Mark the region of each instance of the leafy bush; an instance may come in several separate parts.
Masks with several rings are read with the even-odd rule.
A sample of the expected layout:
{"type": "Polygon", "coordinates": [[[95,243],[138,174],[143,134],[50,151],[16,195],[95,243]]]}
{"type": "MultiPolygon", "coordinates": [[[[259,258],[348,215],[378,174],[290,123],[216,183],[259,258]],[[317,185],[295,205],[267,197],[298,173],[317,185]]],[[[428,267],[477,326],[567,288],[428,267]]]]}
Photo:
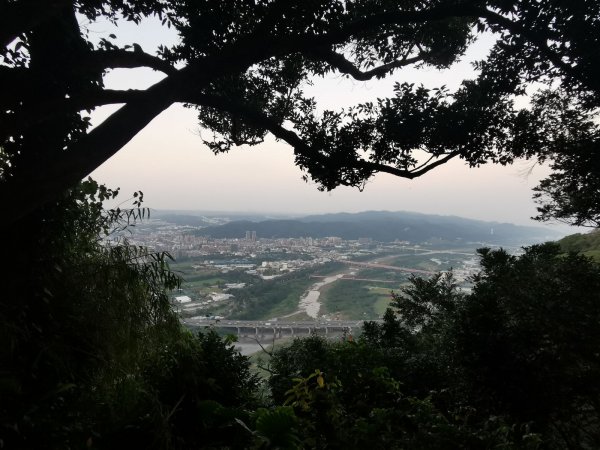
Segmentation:
{"type": "MultiPolygon", "coordinates": [[[[10,266],[0,274],[5,294],[0,302],[0,426],[0,446],[34,448],[131,447],[179,448],[213,435],[211,427],[223,427],[214,417],[203,425],[205,432],[199,432],[206,400],[221,402],[224,408],[253,407],[256,377],[250,374],[248,361],[212,332],[194,337],[182,328],[169,303],[168,291],[178,286],[179,279],[168,270],[169,255],[130,245],[120,234],[134,221],[146,216],[147,211],[140,208],[141,193],[134,194],[134,209],[104,211],[102,201],[115,198],[118,193],[88,180],[66,194],[62,201],[43,210],[14,230],[10,266]]],[[[223,433],[224,438],[232,441],[232,433],[223,433]]]]}

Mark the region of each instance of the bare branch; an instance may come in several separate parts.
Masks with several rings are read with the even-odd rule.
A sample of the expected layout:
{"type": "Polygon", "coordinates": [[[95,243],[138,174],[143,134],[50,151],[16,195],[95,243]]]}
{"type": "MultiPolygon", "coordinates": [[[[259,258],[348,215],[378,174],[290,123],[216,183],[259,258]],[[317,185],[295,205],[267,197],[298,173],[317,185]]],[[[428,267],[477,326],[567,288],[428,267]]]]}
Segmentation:
{"type": "Polygon", "coordinates": [[[431,155],[425,162],[418,166],[413,169],[414,170],[419,170],[421,168],[426,166],[430,161],[436,157],[436,155],[431,155]]]}
{"type": "Polygon", "coordinates": [[[99,50],[91,53],[88,60],[85,64],[100,69],[125,68],[129,68],[148,67],[166,74],[172,74],[178,71],[172,65],[162,59],[139,50],[135,51],[120,50],[99,50]]]}
{"type": "Polygon", "coordinates": [[[433,169],[447,162],[460,154],[459,150],[447,153],[441,158],[434,162],[426,166],[420,166],[421,168],[417,170],[415,169],[400,169],[380,163],[364,160],[356,160],[356,168],[361,168],[376,172],[388,173],[402,178],[413,179],[420,177],[433,169]]]}
{"type": "Polygon", "coordinates": [[[342,73],[347,74],[360,81],[367,81],[373,78],[382,78],[387,74],[398,68],[404,67],[411,64],[415,63],[424,59],[423,55],[416,56],[411,58],[405,58],[401,60],[397,60],[377,67],[367,71],[362,71],[352,62],[347,59],[341,54],[329,49],[322,48],[313,50],[314,59],[326,62],[333,67],[342,73]]]}
{"type": "Polygon", "coordinates": [[[256,338],[252,338],[261,348],[263,352],[270,356],[274,355],[273,354],[267,350],[265,348],[258,339],[258,338],[254,337],[256,338]]]}
{"type": "Polygon", "coordinates": [[[460,151],[456,150],[448,153],[444,156],[436,161],[418,169],[418,170],[415,169],[411,170],[412,178],[416,178],[421,176],[427,173],[433,169],[443,164],[460,155],[460,151]]]}
{"type": "Polygon", "coordinates": [[[131,89],[127,90],[113,90],[105,89],[95,93],[91,93],[82,97],[69,99],[65,99],[65,103],[69,106],[72,111],[88,110],[102,105],[127,103],[139,99],[147,92],[143,90],[135,90],[131,89]]]}

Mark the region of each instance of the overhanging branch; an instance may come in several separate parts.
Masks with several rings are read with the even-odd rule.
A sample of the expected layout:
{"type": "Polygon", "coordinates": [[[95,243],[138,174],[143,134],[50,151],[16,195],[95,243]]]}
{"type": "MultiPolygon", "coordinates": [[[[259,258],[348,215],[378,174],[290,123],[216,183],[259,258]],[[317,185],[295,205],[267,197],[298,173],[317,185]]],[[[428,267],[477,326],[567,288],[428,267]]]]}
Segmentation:
{"type": "Polygon", "coordinates": [[[139,50],[129,51],[120,49],[118,50],[98,50],[91,53],[88,59],[85,63],[86,65],[96,69],[133,68],[146,67],[169,74],[174,74],[177,70],[172,65],[162,59],[139,50]]]}
{"type": "MultiPolygon", "coordinates": [[[[367,71],[363,71],[341,54],[329,49],[322,48],[316,49],[312,52],[313,58],[327,63],[342,73],[347,74],[359,81],[367,81],[373,78],[382,78],[387,74],[398,68],[404,67],[423,60],[424,56],[419,55],[414,57],[398,60],[379,66],[367,71]]],[[[311,57],[310,53],[308,56],[311,57]]]]}
{"type": "Polygon", "coordinates": [[[482,18],[486,19],[487,22],[498,26],[512,33],[523,37],[532,44],[556,67],[569,77],[577,81],[589,89],[598,91],[600,87],[598,80],[592,80],[582,77],[582,72],[562,60],[561,56],[556,53],[548,46],[546,38],[538,33],[527,29],[520,24],[509,19],[493,11],[483,8],[473,8],[473,12],[482,18]]]}
{"type": "Polygon", "coordinates": [[[479,10],[470,6],[478,0],[472,0],[459,4],[435,7],[418,11],[394,11],[375,14],[358,19],[341,26],[335,30],[320,34],[292,36],[281,40],[281,47],[292,45],[296,47],[301,47],[307,51],[320,47],[324,47],[342,43],[353,37],[366,32],[372,32],[383,26],[394,25],[405,25],[409,24],[443,20],[455,17],[475,18],[479,17],[479,10]]]}
{"type": "MultiPolygon", "coordinates": [[[[329,158],[310,146],[296,133],[283,127],[280,122],[270,117],[261,111],[239,102],[235,102],[221,97],[204,94],[189,95],[183,94],[177,101],[211,107],[238,117],[250,124],[268,130],[277,138],[283,140],[293,147],[297,153],[319,162],[325,166],[330,165],[329,158]]],[[[409,179],[414,179],[447,162],[460,154],[457,150],[444,155],[439,159],[424,166],[422,165],[416,170],[403,169],[376,162],[358,159],[352,162],[350,168],[367,170],[373,172],[382,172],[409,179]]]]}
{"type": "MultiPolygon", "coordinates": [[[[251,66],[271,57],[278,57],[296,52],[308,54],[315,48],[346,43],[349,39],[379,30],[384,26],[443,20],[453,17],[480,18],[481,10],[468,6],[479,2],[471,1],[426,10],[409,12],[398,11],[372,15],[335,28],[327,32],[318,34],[302,33],[280,37],[264,34],[250,34],[229,46],[217,55],[212,55],[190,62],[189,66],[178,71],[163,65],[164,61],[150,60],[144,55],[113,55],[131,58],[127,61],[115,59],[102,67],[123,67],[143,65],[167,72],[169,76],[130,101],[89,133],[70,145],[67,151],[51,154],[31,167],[19,168],[19,179],[8,179],[0,183],[0,201],[7,217],[14,221],[60,194],[63,190],[76,183],[114,154],[139,132],[155,117],[175,101],[203,103],[183,96],[182,92],[186,89],[201,90],[214,80],[226,75],[241,73],[251,66]]],[[[293,132],[282,127],[280,123],[259,112],[246,110],[238,105],[236,115],[250,122],[254,121],[291,145],[308,158],[327,166],[326,157],[308,146],[293,132]]],[[[449,153],[427,166],[411,171],[363,160],[355,164],[355,168],[389,173],[406,178],[415,178],[442,164],[458,154],[449,153]]],[[[213,106],[226,111],[231,105],[217,104],[223,100],[212,99],[213,106]]],[[[53,0],[53,5],[63,4],[62,0],[53,0]]],[[[210,106],[209,98],[204,98],[204,103],[210,106]]],[[[40,20],[47,20],[45,14],[40,20]]]]}
{"type": "Polygon", "coordinates": [[[112,104],[121,104],[131,102],[139,99],[143,97],[146,91],[141,90],[99,90],[96,92],[90,92],[86,94],[71,98],[66,98],[59,101],[49,101],[38,104],[31,108],[20,109],[17,114],[14,114],[5,120],[5,123],[0,123],[0,138],[8,134],[19,134],[58,114],[71,114],[86,110],[92,110],[97,107],[112,104]]]}

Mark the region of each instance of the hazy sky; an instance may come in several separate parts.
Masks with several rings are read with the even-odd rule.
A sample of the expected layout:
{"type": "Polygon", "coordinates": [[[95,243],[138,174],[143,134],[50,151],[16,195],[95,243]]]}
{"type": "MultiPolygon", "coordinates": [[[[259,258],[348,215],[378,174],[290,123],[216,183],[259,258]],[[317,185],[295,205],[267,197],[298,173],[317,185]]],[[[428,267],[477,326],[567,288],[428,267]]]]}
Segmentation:
{"type": "MultiPolygon", "coordinates": [[[[403,210],[527,224],[537,224],[529,219],[536,212],[531,196],[531,188],[548,173],[547,169],[526,160],[507,167],[489,165],[470,170],[462,161],[453,161],[416,180],[407,180],[384,174],[375,176],[363,192],[349,188],[339,188],[331,192],[319,192],[315,184],[302,181],[302,173],[293,163],[293,152],[288,145],[268,138],[262,145],[236,149],[229,153],[216,156],[202,144],[201,133],[210,136],[208,131],[199,129],[195,111],[175,104],[153,121],[127,145],[91,175],[111,187],[122,187],[122,197],[137,190],[144,191],[146,206],[159,209],[173,209],[292,213],[297,214],[328,212],[376,210],[403,210]]],[[[490,35],[474,45],[463,61],[448,71],[426,70],[400,70],[385,81],[357,82],[336,76],[314,80],[314,86],[307,87],[306,92],[316,97],[321,108],[335,109],[384,96],[391,96],[394,82],[416,82],[432,88],[445,84],[452,90],[465,78],[475,76],[469,61],[484,57],[494,39],[490,35]]],[[[127,24],[117,29],[106,23],[87,24],[91,36],[102,36],[114,31],[120,43],[139,43],[146,52],[152,53],[159,43],[176,39],[172,32],[160,28],[157,23],[151,21],[139,29],[127,24]]],[[[113,70],[106,76],[106,86],[113,89],[146,88],[162,78],[162,74],[143,69],[127,70],[113,70]]],[[[99,123],[118,106],[100,108],[92,115],[93,123],[99,123]]]]}

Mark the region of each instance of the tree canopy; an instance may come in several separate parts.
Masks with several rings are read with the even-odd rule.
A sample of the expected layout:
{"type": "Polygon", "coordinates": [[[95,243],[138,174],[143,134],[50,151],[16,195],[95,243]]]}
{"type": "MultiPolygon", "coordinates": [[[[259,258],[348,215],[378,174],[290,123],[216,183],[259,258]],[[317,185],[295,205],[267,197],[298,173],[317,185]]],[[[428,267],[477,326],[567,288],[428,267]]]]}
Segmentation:
{"type": "Polygon", "coordinates": [[[548,243],[526,248],[522,256],[513,256],[502,250],[480,249],[482,271],[474,277],[471,292],[460,291],[449,272],[426,279],[413,278],[410,285],[396,294],[381,323],[365,323],[362,334],[357,341],[334,342],[316,336],[276,350],[269,361],[271,390],[274,400],[294,405],[297,416],[303,421],[300,434],[309,448],[506,448],[524,449],[595,448],[599,445],[600,393],[595,382],[599,374],[600,360],[597,350],[600,341],[599,300],[600,266],[590,258],[572,253],[563,255],[558,244],[548,243]]]}
{"type": "MultiPolygon", "coordinates": [[[[519,257],[499,251],[481,250],[482,272],[474,278],[471,293],[459,292],[450,274],[415,280],[396,297],[382,324],[366,324],[359,341],[333,343],[314,337],[272,354],[268,392],[261,391],[247,360],[213,332],[196,336],[181,329],[167,298],[179,280],[168,270],[168,255],[105,238],[143,212],[103,211],[102,202],[117,193],[83,178],[120,149],[162,111],[177,102],[197,111],[199,124],[214,134],[205,144],[217,154],[241,145],[259,145],[269,133],[293,147],[296,164],[324,190],[341,185],[360,187],[378,171],[412,179],[456,158],[474,167],[487,163],[509,164],[519,157],[550,163],[554,172],[535,189],[541,218],[595,226],[600,223],[597,109],[600,105],[600,3],[590,0],[302,0],[0,0],[0,199],[4,214],[2,242],[10,266],[1,271],[0,346],[0,446],[23,448],[137,447],[276,448],[453,448],[596,448],[600,444],[599,323],[600,268],[592,260],[546,245],[529,248],[519,257]],[[398,83],[389,96],[342,110],[321,112],[303,89],[314,77],[335,73],[361,81],[386,77],[408,66],[452,68],[474,41],[491,32],[498,39],[485,59],[476,63],[478,75],[453,90],[398,83]],[[92,36],[81,23],[100,19],[140,24],[149,16],[176,30],[180,41],[151,55],[138,44],[118,45],[115,35],[92,36]],[[160,71],[165,78],[145,90],[113,90],[103,84],[109,70],[141,67],[160,71]],[[88,113],[107,103],[124,105],[92,129],[88,113]],[[518,96],[527,96],[528,106],[517,107],[518,96]]],[[[575,237],[564,244],[583,251],[589,244],[575,237]]]]}
{"type": "Polygon", "coordinates": [[[268,132],[294,147],[295,163],[324,190],[343,185],[360,187],[378,171],[406,178],[416,178],[457,157],[474,167],[488,162],[507,164],[520,157],[549,161],[555,172],[537,188],[541,219],[556,218],[580,224],[597,224],[600,209],[594,197],[598,190],[597,152],[598,128],[593,119],[600,100],[599,68],[600,6],[594,1],[461,0],[401,1],[339,0],[283,1],[279,0],[231,1],[224,7],[221,1],[161,0],[128,1],[124,0],[3,0],[0,4],[0,153],[0,197],[7,217],[21,217],[59,195],[113,155],[168,106],[178,102],[197,110],[200,125],[214,132],[214,139],[205,143],[217,154],[239,145],[260,145],[268,132]],[[451,92],[442,86],[433,90],[410,84],[397,84],[389,96],[343,110],[316,112],[317,100],[304,94],[303,87],[314,77],[334,72],[359,80],[383,78],[407,66],[449,68],[462,57],[470,44],[490,31],[498,38],[487,58],[477,63],[478,76],[451,92]],[[80,20],[107,19],[117,24],[126,21],[138,24],[153,15],[178,32],[179,41],[173,46],[162,45],[157,54],[148,54],[137,44],[118,46],[111,35],[92,40],[80,20]],[[165,73],[163,79],[145,90],[115,90],[104,87],[103,76],[110,69],[146,67],[165,73]],[[124,105],[92,130],[87,112],[107,103],[124,105]],[[534,81],[541,89],[529,96],[530,107],[516,108],[515,97],[526,94],[534,81]]]}

